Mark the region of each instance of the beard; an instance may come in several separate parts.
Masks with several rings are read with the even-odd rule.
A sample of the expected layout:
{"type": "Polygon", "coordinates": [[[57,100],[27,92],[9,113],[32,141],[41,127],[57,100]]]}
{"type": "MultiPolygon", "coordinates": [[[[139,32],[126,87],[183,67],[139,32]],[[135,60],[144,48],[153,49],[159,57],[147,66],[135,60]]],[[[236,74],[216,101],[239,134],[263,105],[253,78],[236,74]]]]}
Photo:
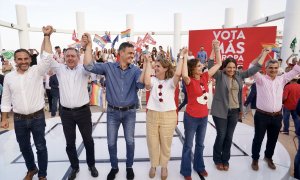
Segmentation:
{"type": "Polygon", "coordinates": [[[29,70],[28,69],[30,65],[30,63],[21,63],[23,64],[19,64],[18,63],[17,68],[23,71],[29,70]]]}

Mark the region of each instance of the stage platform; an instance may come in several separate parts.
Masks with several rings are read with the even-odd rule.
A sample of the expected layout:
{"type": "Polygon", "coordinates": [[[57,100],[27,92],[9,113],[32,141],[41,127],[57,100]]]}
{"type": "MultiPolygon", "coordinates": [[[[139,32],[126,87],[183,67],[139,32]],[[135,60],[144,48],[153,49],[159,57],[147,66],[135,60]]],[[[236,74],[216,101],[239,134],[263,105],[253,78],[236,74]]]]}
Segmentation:
{"type": "MultiPolygon", "coordinates": [[[[209,116],[209,121],[206,134],[205,142],[204,157],[206,168],[208,174],[207,180],[274,180],[289,179],[290,157],[283,145],[278,142],[275,151],[273,159],[277,167],[277,170],[271,170],[263,160],[265,145],[265,141],[263,142],[260,162],[259,160],[260,169],[256,172],[251,169],[251,148],[254,131],[253,127],[247,125],[242,123],[238,123],[234,135],[233,144],[231,150],[230,169],[226,172],[216,170],[212,157],[213,149],[213,144],[216,136],[216,132],[211,116],[209,116]]],[[[78,128],[77,133],[76,145],[80,161],[80,171],[76,179],[82,180],[97,179],[105,180],[110,170],[109,153],[108,153],[106,133],[106,113],[93,113],[92,117],[93,121],[93,135],[95,146],[96,166],[99,172],[99,178],[92,178],[85,161],[85,149],[78,128]]],[[[60,119],[60,117],[47,119],[46,134],[49,160],[48,167],[48,174],[47,179],[52,180],[67,179],[70,170],[70,166],[65,149],[65,140],[60,119]]],[[[13,130],[0,134],[0,180],[13,180],[22,179],[27,171],[13,130]]],[[[150,166],[146,138],[146,122],[145,124],[146,114],[143,112],[138,112],[135,133],[135,162],[133,166],[135,174],[135,180],[149,180],[148,173],[150,166]]],[[[179,180],[184,179],[180,174],[180,165],[184,134],[183,119],[183,113],[180,111],[178,125],[174,134],[171,153],[171,159],[169,163],[169,180],[179,180]]],[[[116,180],[126,180],[126,169],[125,165],[126,155],[125,141],[122,127],[120,127],[118,144],[119,172],[116,177],[116,180]]],[[[158,168],[154,180],[160,179],[160,168],[158,168]]],[[[192,179],[200,179],[197,173],[193,172],[192,179]]],[[[38,180],[37,175],[33,179],[38,180]]],[[[36,151],[33,143],[34,152],[36,151]]]]}

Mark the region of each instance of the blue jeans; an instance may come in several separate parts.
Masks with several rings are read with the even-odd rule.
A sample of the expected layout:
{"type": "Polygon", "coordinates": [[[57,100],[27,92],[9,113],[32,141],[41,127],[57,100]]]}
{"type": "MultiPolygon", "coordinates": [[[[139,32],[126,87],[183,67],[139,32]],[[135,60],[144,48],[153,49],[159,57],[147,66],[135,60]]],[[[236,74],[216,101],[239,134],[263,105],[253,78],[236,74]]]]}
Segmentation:
{"type": "Polygon", "coordinates": [[[297,114],[296,110],[291,110],[291,111],[284,107],[283,108],[283,125],[284,123],[283,131],[288,132],[289,132],[289,123],[290,115],[292,115],[292,119],[293,117],[296,133],[298,136],[299,134],[298,130],[300,125],[299,122],[300,124],[299,118],[297,114]]]}
{"type": "Polygon", "coordinates": [[[135,129],[136,115],[136,109],[132,109],[125,111],[116,110],[109,107],[107,109],[107,134],[108,148],[110,156],[110,160],[112,168],[116,169],[118,168],[117,147],[118,131],[121,124],[122,124],[124,132],[124,135],[126,143],[126,156],[127,158],[126,163],[126,167],[132,167],[134,158],[134,151],[135,147],[134,136],[135,129]]]}
{"type": "Polygon", "coordinates": [[[196,134],[194,159],[193,163],[193,167],[196,172],[203,172],[205,169],[204,160],[203,158],[204,142],[206,131],[208,119],[207,117],[201,118],[195,118],[191,116],[189,116],[185,111],[184,116],[184,122],[185,136],[183,148],[182,152],[181,167],[180,173],[184,176],[191,176],[191,172],[192,150],[194,138],[195,133],[196,134]]]}
{"type": "Polygon", "coordinates": [[[229,165],[230,153],[233,135],[239,116],[239,111],[238,109],[234,109],[232,110],[228,110],[228,114],[227,119],[223,119],[215,116],[213,116],[214,123],[215,123],[217,134],[213,149],[213,159],[215,163],[216,164],[220,164],[229,165]]]}
{"type": "Polygon", "coordinates": [[[34,116],[30,119],[22,119],[18,116],[14,114],[14,126],[15,130],[16,138],[19,144],[20,150],[25,160],[26,166],[28,170],[29,171],[34,170],[36,167],[35,161],[31,145],[30,138],[30,133],[32,133],[33,138],[37,151],[38,164],[39,168],[38,176],[41,177],[45,177],[47,176],[48,154],[46,145],[45,134],[45,125],[46,127],[44,111],[34,116]]]}

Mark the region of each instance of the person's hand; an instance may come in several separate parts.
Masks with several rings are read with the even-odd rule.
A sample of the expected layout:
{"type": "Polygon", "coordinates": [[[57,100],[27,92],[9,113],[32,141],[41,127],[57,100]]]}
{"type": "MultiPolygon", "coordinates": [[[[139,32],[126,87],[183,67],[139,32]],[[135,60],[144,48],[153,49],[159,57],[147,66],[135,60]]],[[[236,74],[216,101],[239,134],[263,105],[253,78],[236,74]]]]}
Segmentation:
{"type": "Polygon", "coordinates": [[[214,49],[218,50],[220,47],[220,41],[219,41],[215,39],[212,41],[213,50],[214,49]]]}
{"type": "Polygon", "coordinates": [[[84,33],[82,36],[81,43],[81,45],[85,50],[87,47],[91,49],[92,47],[92,42],[91,35],[88,33],[84,33]]]}
{"type": "Polygon", "coordinates": [[[42,30],[45,36],[50,36],[54,31],[53,27],[49,25],[47,26],[43,26],[42,30]]]}
{"type": "Polygon", "coordinates": [[[148,54],[143,54],[142,57],[144,60],[144,62],[149,63],[153,62],[152,61],[152,58],[150,54],[151,53],[146,53],[148,54]]]}
{"type": "Polygon", "coordinates": [[[272,50],[272,48],[271,47],[267,47],[263,49],[263,53],[267,54],[271,52],[272,50]]]}
{"type": "Polygon", "coordinates": [[[185,46],[184,49],[183,47],[180,53],[180,56],[187,56],[188,54],[188,50],[185,46]]]}
{"type": "Polygon", "coordinates": [[[1,128],[7,129],[9,126],[9,122],[5,119],[3,119],[1,123],[1,128]]]}

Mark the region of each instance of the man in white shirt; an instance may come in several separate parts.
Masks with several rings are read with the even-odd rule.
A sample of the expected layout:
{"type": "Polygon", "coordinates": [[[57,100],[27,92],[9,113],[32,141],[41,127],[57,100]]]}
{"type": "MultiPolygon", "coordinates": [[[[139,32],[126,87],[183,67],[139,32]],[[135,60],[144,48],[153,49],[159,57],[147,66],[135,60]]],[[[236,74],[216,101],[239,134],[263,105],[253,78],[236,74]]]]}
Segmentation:
{"type": "MultiPolygon", "coordinates": [[[[52,59],[50,56],[43,56],[41,62],[37,65],[30,67],[31,59],[30,53],[25,49],[19,49],[14,52],[14,57],[16,65],[16,71],[13,71],[5,76],[5,77],[1,108],[2,112],[2,120],[1,127],[8,128],[9,124],[7,118],[7,113],[13,110],[14,114],[14,125],[16,137],[19,144],[20,149],[25,160],[28,171],[24,179],[27,180],[31,180],[34,175],[38,173],[39,180],[45,180],[47,175],[48,156],[45,137],[45,130],[46,122],[45,124],[44,105],[45,105],[44,96],[43,77],[50,67],[52,59]],[[36,166],[30,140],[30,133],[32,133],[33,138],[37,151],[37,155],[39,170],[36,166]]],[[[50,36],[54,29],[50,26],[43,27],[44,39],[43,44],[49,45],[50,41],[50,36]]],[[[45,48],[46,52],[51,53],[51,49],[45,48]]]]}
{"type": "Polygon", "coordinates": [[[80,53],[74,48],[69,48],[65,50],[64,58],[65,64],[60,63],[56,61],[53,61],[51,68],[56,75],[59,83],[59,89],[61,108],[61,119],[64,133],[66,141],[66,150],[72,169],[71,173],[69,175],[68,179],[71,180],[75,179],[77,174],[79,171],[79,161],[78,157],[75,143],[76,137],[76,125],[77,125],[82,137],[83,141],[86,151],[86,161],[88,165],[91,172],[91,176],[96,177],[98,176],[98,172],[95,167],[95,163],[94,142],[92,136],[92,125],[91,112],[89,106],[88,81],[90,73],[85,70],[82,64],[79,64],[80,57],[80,53]]]}

